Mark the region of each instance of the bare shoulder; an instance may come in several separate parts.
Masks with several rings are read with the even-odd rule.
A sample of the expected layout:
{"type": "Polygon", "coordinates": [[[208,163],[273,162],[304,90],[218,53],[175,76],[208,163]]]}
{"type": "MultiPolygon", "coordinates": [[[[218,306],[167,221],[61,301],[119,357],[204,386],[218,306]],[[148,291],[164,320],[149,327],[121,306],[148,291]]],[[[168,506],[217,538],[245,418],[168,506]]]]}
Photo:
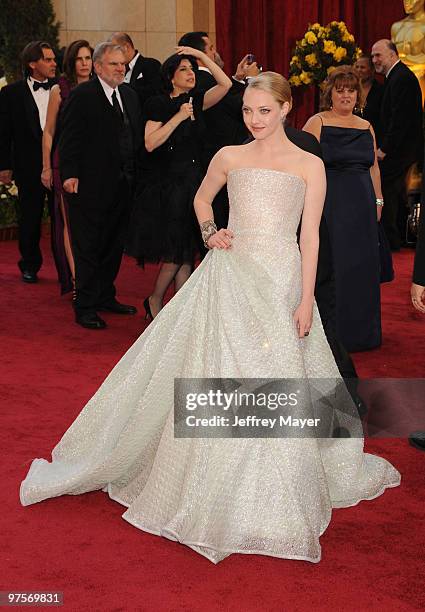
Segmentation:
{"type": "Polygon", "coordinates": [[[322,124],[322,119],[320,114],[318,113],[309,118],[305,124],[303,128],[304,129],[305,129],[309,126],[317,126],[322,124]]]}
{"type": "Polygon", "coordinates": [[[226,146],[220,149],[214,157],[214,160],[224,168],[226,172],[236,166],[240,165],[241,161],[247,153],[247,149],[250,145],[234,145],[230,146],[226,146]]]}
{"type": "Polygon", "coordinates": [[[51,87],[50,92],[50,98],[56,99],[60,99],[61,97],[60,89],[59,84],[55,84],[51,87]]]}
{"type": "Polygon", "coordinates": [[[307,151],[302,151],[300,158],[300,165],[302,168],[302,176],[306,179],[320,175],[324,173],[324,164],[321,158],[314,154],[307,151]]]}
{"type": "Polygon", "coordinates": [[[360,129],[367,129],[371,126],[370,122],[360,117],[354,115],[353,117],[355,118],[355,127],[357,127],[360,129]]]}

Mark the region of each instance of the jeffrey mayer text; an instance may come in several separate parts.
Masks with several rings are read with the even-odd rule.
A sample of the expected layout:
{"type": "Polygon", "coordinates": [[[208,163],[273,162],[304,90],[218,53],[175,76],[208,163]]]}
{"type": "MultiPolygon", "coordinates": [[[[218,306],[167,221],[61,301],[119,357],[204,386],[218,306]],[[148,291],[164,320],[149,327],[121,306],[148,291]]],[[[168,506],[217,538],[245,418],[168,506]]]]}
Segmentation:
{"type": "MultiPolygon", "coordinates": [[[[267,427],[272,429],[275,427],[278,420],[277,418],[262,418],[251,415],[243,418],[235,415],[233,421],[229,418],[217,415],[207,418],[202,418],[191,415],[186,418],[186,425],[193,427],[267,427]]],[[[295,418],[290,415],[288,416],[279,416],[279,427],[285,427],[285,426],[303,429],[305,427],[318,427],[321,419],[319,418],[295,418]]]]}

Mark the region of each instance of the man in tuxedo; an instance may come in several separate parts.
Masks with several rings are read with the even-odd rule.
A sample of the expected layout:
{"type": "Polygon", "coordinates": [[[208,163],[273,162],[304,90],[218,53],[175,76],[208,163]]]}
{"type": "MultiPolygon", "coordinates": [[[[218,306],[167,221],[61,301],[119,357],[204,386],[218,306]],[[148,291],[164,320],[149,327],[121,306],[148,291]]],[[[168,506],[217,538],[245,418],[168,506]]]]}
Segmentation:
{"type": "Polygon", "coordinates": [[[22,276],[22,280],[27,283],[35,283],[38,279],[37,274],[42,264],[42,254],[40,248],[41,220],[47,191],[43,186],[40,179],[42,168],[42,132],[45,125],[50,88],[54,83],[56,68],[55,54],[48,43],[40,41],[33,41],[24,48],[22,55],[24,78],[1,89],[0,94],[0,181],[7,184],[14,178],[18,188],[20,213],[19,218],[19,249],[21,258],[18,263],[22,276]]]}
{"type": "Polygon", "coordinates": [[[119,270],[124,247],[132,192],[136,177],[136,159],[141,140],[141,125],[140,106],[137,95],[128,85],[122,85],[125,73],[125,57],[120,47],[110,43],[100,43],[93,53],[93,63],[97,77],[76,87],[71,93],[63,115],[63,124],[59,145],[60,170],[64,188],[68,194],[70,225],[76,272],[76,289],[75,314],[77,323],[88,329],[104,329],[107,323],[96,313],[104,311],[120,314],[136,314],[136,307],[122,304],[116,300],[114,282],[119,270]]]}
{"type": "Polygon", "coordinates": [[[156,59],[142,56],[134,46],[132,39],[126,32],[116,32],[109,37],[109,42],[120,46],[125,57],[126,67],[126,72],[124,82],[129,84],[139,94],[140,103],[142,108],[148,98],[158,93],[161,89],[162,84],[160,74],[161,63],[156,59]]]}
{"type": "Polygon", "coordinates": [[[380,165],[383,193],[385,204],[382,214],[382,222],[392,250],[399,250],[402,243],[402,236],[405,230],[407,214],[406,206],[400,209],[400,202],[406,202],[406,188],[405,183],[407,172],[410,166],[421,158],[423,144],[422,129],[422,99],[420,87],[417,78],[399,59],[396,46],[389,40],[383,39],[373,44],[371,56],[377,73],[385,75],[385,87],[382,100],[380,117],[381,133],[379,137],[377,154],[380,165]]]}
{"type": "MultiPolygon", "coordinates": [[[[417,240],[413,276],[413,281],[411,287],[411,297],[413,306],[421,313],[425,315],[425,215],[424,211],[425,203],[425,165],[423,171],[422,194],[422,206],[417,240]]],[[[411,434],[409,437],[410,444],[420,450],[425,451],[425,431],[418,431],[411,434]]]]}
{"type": "MultiPolygon", "coordinates": [[[[235,75],[232,79],[232,87],[223,99],[204,113],[206,128],[205,140],[203,150],[203,164],[206,171],[212,158],[220,148],[230,145],[240,144],[246,140],[248,133],[243,122],[242,111],[242,97],[246,84],[243,80],[249,67],[245,57],[239,64],[235,75]]],[[[179,45],[186,46],[201,50],[214,61],[216,61],[216,52],[213,44],[209,38],[207,32],[188,32],[179,39],[179,45]]],[[[213,203],[214,218],[218,228],[226,227],[229,207],[226,186],[217,195],[213,203]]],[[[200,60],[197,60],[198,66],[196,77],[196,90],[202,92],[206,91],[217,84],[213,76],[200,60]]]]}

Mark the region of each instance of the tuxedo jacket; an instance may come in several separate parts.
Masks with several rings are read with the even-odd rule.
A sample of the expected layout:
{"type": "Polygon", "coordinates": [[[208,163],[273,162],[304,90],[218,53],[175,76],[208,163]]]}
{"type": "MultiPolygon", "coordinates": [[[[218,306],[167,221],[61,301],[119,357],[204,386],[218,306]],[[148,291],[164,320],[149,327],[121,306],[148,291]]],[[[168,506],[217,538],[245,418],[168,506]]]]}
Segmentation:
{"type": "Polygon", "coordinates": [[[425,211],[425,166],[423,172],[422,187],[421,210],[420,220],[416,248],[415,258],[414,263],[413,282],[422,286],[425,286],[425,211]]]}
{"type": "MultiPolygon", "coordinates": [[[[42,132],[40,124],[39,111],[26,79],[5,86],[0,92],[0,170],[12,169],[16,183],[27,183],[35,180],[39,181],[42,168],[42,132]]],[[[51,80],[49,84],[53,85],[55,81],[51,80]]]]}
{"type": "Polygon", "coordinates": [[[140,102],[142,108],[148,98],[160,92],[162,84],[160,73],[161,63],[156,59],[144,57],[140,54],[133,68],[129,84],[138,94],[140,102]]]}
{"type": "Polygon", "coordinates": [[[362,116],[364,119],[370,122],[374,130],[377,141],[380,142],[381,138],[381,130],[380,119],[382,100],[384,92],[384,86],[374,79],[370,90],[367,96],[365,105],[362,116]]]}
{"type": "Polygon", "coordinates": [[[389,174],[398,168],[406,168],[416,161],[421,158],[423,147],[422,116],[422,97],[418,80],[408,67],[400,61],[391,71],[385,82],[380,115],[380,132],[378,146],[387,154],[381,165],[382,170],[384,175],[389,174]]]}
{"type": "MultiPolygon", "coordinates": [[[[218,150],[224,146],[240,144],[244,142],[249,134],[244,125],[242,114],[242,98],[245,88],[245,84],[237,82],[233,79],[233,84],[231,90],[224,96],[222,100],[212,107],[204,112],[204,117],[207,129],[205,140],[205,164],[207,165],[218,150]]],[[[196,91],[204,92],[218,84],[213,76],[208,72],[203,70],[198,70],[196,76],[196,91]]]]}
{"type": "MultiPolygon", "coordinates": [[[[121,121],[106,96],[98,77],[81,84],[72,90],[63,111],[61,135],[59,141],[59,164],[62,181],[71,178],[79,178],[78,194],[70,197],[77,199],[79,204],[92,208],[105,209],[116,201],[121,171],[120,140],[121,121]]],[[[131,126],[133,139],[134,156],[137,160],[142,138],[141,123],[141,110],[137,95],[128,84],[119,85],[120,96],[131,126]]]]}

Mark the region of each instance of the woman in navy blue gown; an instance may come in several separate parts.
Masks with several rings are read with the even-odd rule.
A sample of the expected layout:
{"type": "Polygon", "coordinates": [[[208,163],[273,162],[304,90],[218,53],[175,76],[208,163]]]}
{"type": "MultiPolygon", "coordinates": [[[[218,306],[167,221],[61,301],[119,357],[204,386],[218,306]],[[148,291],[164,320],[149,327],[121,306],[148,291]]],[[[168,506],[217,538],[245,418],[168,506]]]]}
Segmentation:
{"type": "Polygon", "coordinates": [[[341,66],[331,73],[327,81],[323,97],[323,111],[310,118],[303,128],[320,140],[327,174],[327,194],[324,211],[330,237],[335,278],[337,335],[349,352],[371,349],[381,345],[380,268],[378,227],[383,205],[379,168],[376,157],[376,148],[374,132],[369,122],[352,114],[360,99],[360,83],[357,75],[351,66],[341,66]]]}

